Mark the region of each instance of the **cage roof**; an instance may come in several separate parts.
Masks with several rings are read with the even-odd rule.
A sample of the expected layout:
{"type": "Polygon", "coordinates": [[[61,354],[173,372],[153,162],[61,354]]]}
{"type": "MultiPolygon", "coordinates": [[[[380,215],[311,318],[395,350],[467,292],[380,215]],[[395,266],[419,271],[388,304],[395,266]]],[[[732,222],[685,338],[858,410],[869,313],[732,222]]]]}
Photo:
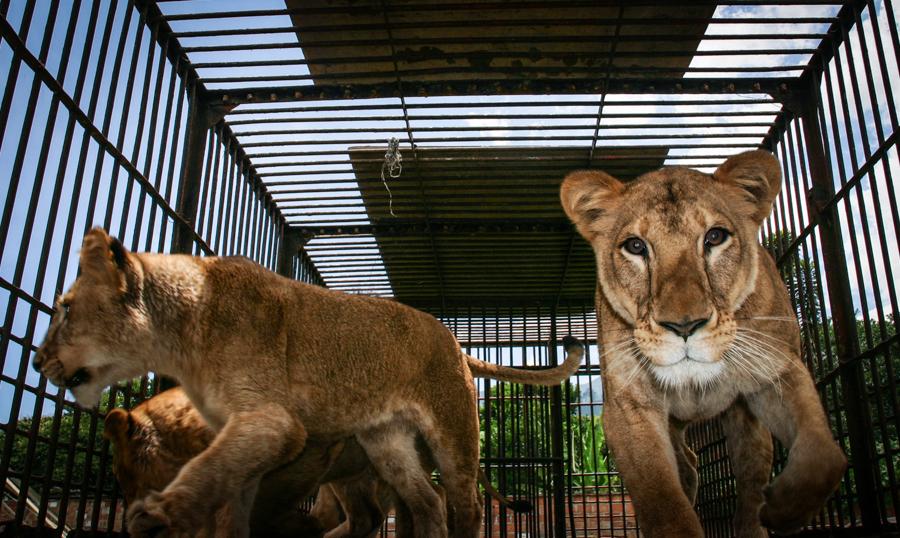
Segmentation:
{"type": "Polygon", "coordinates": [[[271,1],[248,7],[238,2],[157,1],[159,32],[170,32],[179,45],[169,53],[178,56],[202,82],[201,99],[223,117],[223,132],[236,138],[245,152],[249,172],[265,186],[292,232],[298,235],[325,281],[333,288],[391,296],[423,308],[469,303],[554,304],[594,295],[593,256],[558,207],[558,187],[566,172],[597,167],[626,180],[666,164],[712,169],[730,154],[763,146],[793,100],[804,94],[809,66],[829,56],[834,34],[855,18],[853,6],[808,1],[719,4],[708,2],[603,2],[572,0],[499,2],[302,0],[271,1]],[[387,150],[393,138],[400,156],[387,150]]]}

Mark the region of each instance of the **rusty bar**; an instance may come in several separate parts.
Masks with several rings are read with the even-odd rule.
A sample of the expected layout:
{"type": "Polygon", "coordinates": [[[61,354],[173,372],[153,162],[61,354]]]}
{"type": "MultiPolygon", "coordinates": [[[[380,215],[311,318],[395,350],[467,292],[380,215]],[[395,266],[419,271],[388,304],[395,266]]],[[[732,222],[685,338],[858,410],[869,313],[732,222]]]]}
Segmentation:
{"type": "MultiPolygon", "coordinates": [[[[404,88],[406,95],[417,96],[520,95],[595,94],[600,93],[631,94],[649,93],[660,94],[768,94],[780,101],[790,97],[797,83],[797,78],[765,77],[757,78],[744,77],[740,78],[671,78],[667,79],[617,78],[609,81],[576,79],[570,80],[547,79],[543,80],[492,80],[423,82],[405,81],[404,88]]],[[[206,93],[212,104],[238,104],[399,97],[400,93],[394,82],[373,84],[306,85],[267,87],[248,87],[210,90],[206,93]]]]}
{"type": "Polygon", "coordinates": [[[803,101],[804,105],[801,114],[803,133],[806,142],[807,158],[812,184],[812,188],[808,194],[810,210],[818,221],[819,234],[821,238],[821,251],[827,283],[839,361],[841,383],[851,448],[853,453],[851,460],[862,519],[863,528],[872,531],[879,528],[879,511],[875,495],[876,487],[872,457],[873,449],[867,432],[871,431],[868,416],[859,397],[865,392],[860,363],[856,358],[860,353],[847,261],[845,256],[837,209],[834,205],[829,204],[835,195],[832,173],[826,156],[819,118],[821,104],[818,98],[818,84],[811,84],[808,98],[803,101]]]}

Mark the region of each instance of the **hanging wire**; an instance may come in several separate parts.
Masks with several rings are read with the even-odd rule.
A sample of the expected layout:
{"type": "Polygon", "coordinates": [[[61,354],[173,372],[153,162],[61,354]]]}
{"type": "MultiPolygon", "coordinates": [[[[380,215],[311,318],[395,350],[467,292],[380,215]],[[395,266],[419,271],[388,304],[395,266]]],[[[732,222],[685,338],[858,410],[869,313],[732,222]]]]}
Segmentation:
{"type": "Polygon", "coordinates": [[[393,136],[389,141],[383,164],[381,170],[381,178],[389,197],[389,209],[391,216],[396,217],[392,208],[393,200],[391,191],[388,185],[386,174],[392,178],[399,178],[402,172],[402,156],[399,150],[399,139],[393,136]]]}

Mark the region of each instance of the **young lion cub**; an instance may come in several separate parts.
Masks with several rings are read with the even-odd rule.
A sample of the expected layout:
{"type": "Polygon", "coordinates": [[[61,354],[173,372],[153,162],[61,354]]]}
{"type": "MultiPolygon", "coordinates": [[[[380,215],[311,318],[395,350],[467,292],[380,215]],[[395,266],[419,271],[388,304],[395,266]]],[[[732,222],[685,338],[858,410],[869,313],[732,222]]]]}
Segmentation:
{"type": "Polygon", "coordinates": [[[738,537],[767,536],[760,524],[786,533],[802,527],[815,515],[838,484],[847,462],[832,436],[812,380],[800,358],[799,332],[794,312],[773,260],[757,242],[758,227],[770,212],[781,183],[780,165],[769,152],[754,151],[731,157],[711,175],[678,166],[647,173],[627,185],[600,171],[572,172],[560,189],[563,208],[595,252],[598,276],[597,311],[607,405],[603,416],[607,439],[635,505],[642,530],[650,537],[703,536],[700,523],[692,508],[697,486],[696,457],[684,443],[683,428],[688,422],[723,415],[728,451],[737,480],[738,500],[734,523],[738,537]],[[770,485],[772,443],[769,431],[790,451],[786,467],[770,485]]]}
{"type": "Polygon", "coordinates": [[[464,354],[450,331],[433,317],[391,300],[349,295],[283,278],[244,258],[199,257],[129,252],[100,228],[86,234],[80,256],[81,275],[59,301],[46,338],[33,363],[54,384],[69,387],[80,405],[95,406],[105,386],[151,371],[177,379],[208,424],[218,433],[210,447],[186,464],[168,487],[130,505],[127,517],[129,532],[136,536],[154,535],[162,530],[191,536],[223,503],[233,502],[237,535],[247,536],[249,511],[259,480],[266,472],[295,459],[311,436],[321,443],[355,436],[374,466],[412,513],[415,536],[425,538],[447,536],[447,508],[419,463],[416,440],[421,437],[431,451],[442,477],[454,536],[475,537],[481,526],[481,505],[476,486],[479,464],[479,430],[472,375],[530,384],[557,384],[575,372],[584,353],[580,345],[570,345],[565,363],[551,370],[527,371],[491,365],[464,354]]]}
{"type": "MultiPolygon", "coordinates": [[[[106,415],[103,436],[112,442],[113,470],[128,505],[154,491],[162,491],[175,477],[184,464],[207,448],[215,436],[181,388],[175,387],[143,402],[130,411],[119,408],[112,409],[106,415]]],[[[253,507],[250,524],[253,536],[277,537],[320,536],[323,532],[316,520],[299,512],[298,507],[320,482],[358,475],[370,466],[361,449],[354,441],[349,449],[344,440],[326,444],[309,442],[296,460],[270,472],[262,479],[253,507]]],[[[216,537],[231,528],[231,505],[227,504],[218,510],[214,519],[208,522],[197,536],[216,537]]]]}
{"type": "MultiPolygon", "coordinates": [[[[352,437],[335,443],[322,444],[310,440],[297,459],[266,474],[261,481],[253,507],[250,524],[252,536],[272,538],[278,537],[319,536],[326,530],[325,538],[340,536],[371,536],[380,528],[387,514],[396,503],[393,491],[374,472],[363,450],[352,437]],[[320,493],[308,517],[297,509],[314,491],[318,484],[320,493]]],[[[114,408],[106,414],[103,434],[112,444],[114,473],[128,504],[144,497],[151,491],[160,491],[175,478],[182,466],[209,446],[215,436],[181,388],[177,387],[160,393],[131,409],[114,408]]],[[[227,503],[206,526],[203,536],[213,537],[230,528],[231,507],[227,503]]],[[[479,479],[488,494],[512,511],[529,511],[530,503],[503,498],[479,472],[479,479]]],[[[399,508],[394,530],[397,537],[412,537],[412,528],[405,510],[399,508]]],[[[423,453],[422,464],[429,473],[434,467],[431,458],[423,453]]]]}

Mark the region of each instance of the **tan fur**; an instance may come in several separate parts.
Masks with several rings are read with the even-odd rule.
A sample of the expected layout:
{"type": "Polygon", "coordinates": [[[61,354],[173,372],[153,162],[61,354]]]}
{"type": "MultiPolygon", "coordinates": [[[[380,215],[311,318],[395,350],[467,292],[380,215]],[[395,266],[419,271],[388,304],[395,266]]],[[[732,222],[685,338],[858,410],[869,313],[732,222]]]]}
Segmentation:
{"type": "MultiPolygon", "coordinates": [[[[388,512],[397,505],[396,495],[387,483],[378,476],[362,449],[352,437],[335,443],[318,443],[311,439],[297,460],[270,472],[262,478],[251,516],[251,534],[255,536],[318,536],[327,531],[325,538],[336,536],[367,536],[377,532],[388,512]],[[308,521],[296,508],[320,485],[319,491],[308,521]]],[[[111,409],[105,420],[104,436],[112,442],[114,473],[128,503],[144,497],[151,491],[160,491],[173,480],[182,466],[205,449],[215,436],[180,387],[176,387],[161,393],[143,402],[130,411],[119,408],[111,409]]],[[[230,506],[226,505],[200,534],[207,536],[225,535],[230,524],[230,506]]],[[[521,505],[503,497],[479,470],[478,479],[487,493],[507,507],[521,505]]],[[[435,468],[425,446],[420,446],[420,464],[429,472],[435,468]]],[[[411,522],[399,521],[396,536],[412,537],[411,522]]]]}
{"type": "MultiPolygon", "coordinates": [[[[176,476],[183,465],[208,447],[215,436],[180,387],[160,393],[129,411],[117,408],[110,411],[105,418],[104,436],[111,441],[113,453],[113,470],[128,504],[147,496],[151,491],[162,491],[176,476]]],[[[350,447],[343,441],[322,444],[310,441],[298,459],[267,474],[261,481],[251,516],[251,528],[253,536],[319,536],[323,530],[314,519],[306,517],[296,509],[322,480],[355,477],[370,466],[363,451],[354,441],[350,447]]],[[[207,521],[199,534],[205,536],[227,535],[231,524],[231,505],[226,503],[217,513],[215,518],[207,521]]]]}
{"type": "MultiPolygon", "coordinates": [[[[450,332],[433,317],[393,301],[348,295],[282,278],[245,259],[130,253],[102,230],[94,229],[86,236],[80,262],[81,275],[61,299],[46,338],[33,363],[56,385],[69,386],[80,405],[95,405],[106,385],[151,371],[177,379],[217,436],[208,449],[187,463],[165,489],[132,503],[128,513],[129,532],[140,537],[163,529],[190,536],[219,506],[232,501],[237,535],[248,534],[249,508],[262,474],[295,459],[311,437],[324,442],[355,436],[377,470],[413,513],[415,535],[429,538],[447,535],[447,510],[422,467],[407,464],[417,459],[415,438],[423,437],[441,473],[451,511],[454,536],[475,536],[480,528],[481,502],[475,485],[478,471],[478,421],[470,359],[464,355],[450,332]]],[[[581,358],[581,349],[571,348],[566,363],[558,368],[528,374],[534,383],[564,380],[581,358]]],[[[513,368],[495,372],[513,375],[513,368]]]]}
{"type": "Polygon", "coordinates": [[[780,165],[770,153],[755,150],[729,158],[712,176],[682,167],[662,168],[625,185],[602,172],[584,171],[568,175],[561,188],[561,202],[567,214],[595,251],[598,274],[597,310],[606,406],[604,420],[608,442],[635,503],[642,530],[649,536],[702,536],[702,528],[691,506],[696,489],[696,458],[684,444],[682,424],[724,413],[729,452],[738,482],[738,505],[734,523],[738,536],[766,536],[759,522],[777,531],[792,532],[806,524],[836,488],[847,462],[834,440],[813,383],[800,358],[799,331],[791,303],[771,257],[758,244],[757,236],[762,220],[767,217],[781,184],[780,165]],[[772,450],[767,428],[791,451],[786,468],[768,487],[772,450]],[[728,231],[731,236],[718,246],[705,245],[706,233],[714,227],[728,231]],[[635,255],[624,248],[633,237],[646,243],[646,254],[635,255]]]}

